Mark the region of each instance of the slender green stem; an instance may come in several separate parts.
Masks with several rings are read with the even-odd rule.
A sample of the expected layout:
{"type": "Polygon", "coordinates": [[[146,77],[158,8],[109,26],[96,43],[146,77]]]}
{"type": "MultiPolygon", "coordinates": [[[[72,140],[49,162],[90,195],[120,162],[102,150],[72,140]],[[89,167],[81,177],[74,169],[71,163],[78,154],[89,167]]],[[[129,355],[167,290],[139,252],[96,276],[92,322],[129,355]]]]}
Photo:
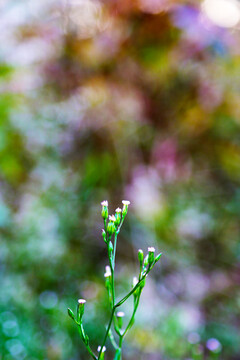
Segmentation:
{"type": "Polygon", "coordinates": [[[112,295],[111,291],[110,286],[107,286],[108,297],[109,301],[109,305],[112,310],[113,303],[112,300],[112,295]]]}
{"type": "Polygon", "coordinates": [[[119,348],[123,347],[122,346],[123,339],[123,335],[121,335],[119,339],[119,348]]]}
{"type": "Polygon", "coordinates": [[[105,344],[110,330],[112,323],[115,310],[115,306],[113,306],[113,307],[110,318],[109,322],[104,338],[103,342],[101,346],[101,348],[99,352],[98,357],[97,359],[99,360],[102,352],[102,350],[105,344]]]}
{"type": "Polygon", "coordinates": [[[123,359],[122,358],[121,354],[122,352],[122,348],[123,336],[122,334],[119,338],[119,342],[120,356],[119,360],[123,359]]]}
{"type": "Polygon", "coordinates": [[[135,316],[139,303],[141,292],[142,291],[140,291],[137,298],[137,302],[134,305],[133,313],[129,322],[125,330],[121,335],[120,333],[119,342],[119,352],[120,350],[119,356],[119,360],[123,359],[122,358],[122,345],[123,339],[127,332],[131,327],[133,325],[135,316]]]}
{"type": "Polygon", "coordinates": [[[144,276],[135,286],[129,293],[116,304],[113,306],[110,319],[105,335],[100,351],[98,357],[99,360],[102,352],[103,347],[105,344],[111,327],[114,316],[114,315],[116,308],[122,305],[136,290],[140,285],[140,284],[145,278],[147,274],[144,275],[144,276]]]}
{"type": "Polygon", "coordinates": [[[141,292],[140,292],[137,298],[136,304],[135,304],[134,308],[133,313],[129,322],[122,336],[123,337],[125,336],[127,332],[132,326],[134,322],[135,315],[139,305],[140,298],[141,292]]]}
{"type": "Polygon", "coordinates": [[[148,273],[146,273],[141,280],[138,281],[138,282],[132,290],[123,298],[116,304],[115,305],[116,308],[120,306],[134,293],[136,289],[140,286],[141,282],[143,282],[147,274],[148,273]]]}
{"type": "Polygon", "coordinates": [[[119,335],[117,336],[121,336],[121,334],[120,330],[118,326],[116,315],[114,313],[114,328],[115,332],[119,335]]]}
{"type": "MultiPolygon", "coordinates": [[[[111,271],[111,281],[112,299],[112,310],[115,303],[115,285],[114,276],[115,258],[116,254],[117,240],[117,231],[114,236],[114,246],[112,262],[109,256],[109,259],[111,271]]],[[[120,332],[118,326],[116,317],[114,312],[114,328],[117,334],[120,336],[120,332]]]]}
{"type": "Polygon", "coordinates": [[[113,269],[112,265],[110,265],[111,271],[111,281],[112,299],[113,307],[115,304],[115,291],[114,276],[114,267],[113,269]]]}
{"type": "Polygon", "coordinates": [[[108,335],[110,340],[112,344],[116,351],[118,348],[118,346],[116,342],[112,333],[111,329],[110,328],[109,333],[108,335]]]}
{"type": "Polygon", "coordinates": [[[86,347],[86,348],[91,356],[92,356],[93,359],[96,360],[98,359],[96,355],[94,354],[89,345],[87,341],[87,344],[85,341],[86,337],[82,324],[78,324],[78,330],[81,337],[86,347]]]}
{"type": "MultiPolygon", "coordinates": [[[[114,270],[112,266],[110,266],[112,275],[111,278],[112,281],[111,282],[112,298],[112,310],[115,304],[115,292],[114,275],[114,270]]],[[[115,314],[115,311],[113,316],[114,318],[114,328],[117,334],[120,335],[119,328],[118,330],[117,322],[115,314]]]]}
{"type": "Polygon", "coordinates": [[[117,240],[118,233],[116,230],[114,237],[114,243],[113,258],[113,270],[115,267],[115,258],[116,254],[117,240]]]}
{"type": "MultiPolygon", "coordinates": [[[[115,312],[116,308],[123,304],[136,290],[140,285],[141,283],[145,278],[148,272],[148,271],[144,275],[130,292],[116,304],[115,303],[115,291],[114,274],[115,262],[117,242],[117,237],[119,233],[124,220],[124,218],[122,218],[121,222],[114,236],[114,239],[113,256],[111,260],[110,251],[108,251],[109,260],[111,272],[111,288],[112,302],[110,301],[112,305],[112,310],[108,326],[105,334],[104,339],[102,344],[98,355],[97,360],[99,360],[101,356],[103,348],[105,345],[108,336],[109,336],[113,345],[117,350],[121,351],[123,337],[127,331],[125,330],[124,334],[121,334],[118,328],[116,323],[115,312]],[[117,349],[117,346],[113,337],[111,333],[110,333],[113,320],[114,320],[114,327],[116,332],[119,336],[119,346],[117,349]]],[[[132,322],[136,312],[138,306],[139,300],[138,298],[137,306],[135,306],[133,314],[128,325],[127,330],[130,328],[132,322]]],[[[106,230],[106,221],[104,221],[104,226],[106,230]]]]}
{"type": "Polygon", "coordinates": [[[91,349],[89,345],[86,345],[86,347],[89,353],[92,357],[94,360],[97,360],[97,356],[95,356],[95,355],[91,349]]]}

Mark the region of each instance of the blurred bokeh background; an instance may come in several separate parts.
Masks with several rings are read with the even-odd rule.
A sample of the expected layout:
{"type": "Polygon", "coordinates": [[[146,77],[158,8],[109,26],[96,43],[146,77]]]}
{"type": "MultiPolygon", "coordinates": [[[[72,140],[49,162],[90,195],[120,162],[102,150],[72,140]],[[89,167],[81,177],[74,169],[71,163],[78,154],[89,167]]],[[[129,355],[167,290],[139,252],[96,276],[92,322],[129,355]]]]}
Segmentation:
{"type": "MultiPolygon", "coordinates": [[[[117,292],[119,296],[130,288],[132,276],[138,272],[136,250],[154,246],[165,255],[148,278],[134,328],[128,335],[124,348],[124,360],[179,360],[191,358],[190,343],[200,343],[207,354],[213,338],[222,344],[221,360],[240,360],[240,354],[240,222],[240,51],[239,2],[232,0],[188,0],[1,0],[0,5],[0,307],[0,360],[68,360],[89,359],[72,321],[67,315],[67,306],[75,309],[78,297],[86,298],[85,324],[93,347],[97,347],[101,341],[109,314],[103,276],[107,258],[101,234],[102,223],[100,201],[107,199],[112,213],[124,198],[132,202],[121,233],[117,255],[117,292]]],[[[128,315],[131,311],[131,301],[123,309],[128,315]]]]}

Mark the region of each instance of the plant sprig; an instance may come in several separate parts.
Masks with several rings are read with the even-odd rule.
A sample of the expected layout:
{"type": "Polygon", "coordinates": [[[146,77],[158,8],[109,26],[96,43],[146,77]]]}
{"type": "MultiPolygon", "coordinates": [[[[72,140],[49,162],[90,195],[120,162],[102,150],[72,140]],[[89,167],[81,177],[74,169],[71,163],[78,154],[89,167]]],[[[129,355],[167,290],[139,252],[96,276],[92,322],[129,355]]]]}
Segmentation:
{"type": "Polygon", "coordinates": [[[109,216],[108,209],[108,202],[104,201],[101,203],[102,207],[102,216],[104,223],[104,228],[102,231],[102,235],[103,239],[106,244],[109,263],[105,269],[105,285],[108,293],[109,303],[111,310],[111,314],[102,343],[98,348],[98,354],[96,355],[91,348],[89,343],[89,339],[85,332],[83,325],[83,320],[84,308],[86,301],[85,299],[78,299],[77,314],[76,318],[71,308],[67,310],[69,315],[77,325],[80,336],[88,352],[94,360],[104,360],[107,338],[109,337],[115,351],[114,360],[122,360],[122,345],[124,338],[134,323],[136,312],[138,308],[142,291],[145,285],[146,277],[161,257],[161,253],[155,256],[155,248],[151,247],[148,248],[148,253],[144,258],[144,254],[141,248],[138,252],[139,268],[139,275],[133,279],[132,289],[120,300],[116,303],[115,284],[115,276],[114,278],[116,252],[118,236],[123,223],[128,211],[129,201],[123,200],[123,208],[117,208],[114,215],[109,216]],[[118,307],[127,301],[133,295],[133,311],[126,327],[123,329],[123,318],[125,314],[121,311],[117,312],[118,307]],[[116,341],[112,330],[112,325],[118,338],[118,342],[116,341]]]}

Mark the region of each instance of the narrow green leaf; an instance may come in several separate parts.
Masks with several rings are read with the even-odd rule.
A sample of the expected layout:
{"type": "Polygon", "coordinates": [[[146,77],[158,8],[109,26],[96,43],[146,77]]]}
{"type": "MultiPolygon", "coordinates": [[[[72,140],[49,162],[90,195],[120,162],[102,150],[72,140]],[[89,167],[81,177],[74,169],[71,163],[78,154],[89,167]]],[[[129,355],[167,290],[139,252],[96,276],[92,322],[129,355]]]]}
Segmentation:
{"type": "Polygon", "coordinates": [[[155,258],[155,263],[158,262],[162,255],[162,253],[159,253],[155,258]]]}
{"type": "Polygon", "coordinates": [[[68,309],[68,314],[75,322],[76,320],[73,312],[69,307],[68,309]]]}

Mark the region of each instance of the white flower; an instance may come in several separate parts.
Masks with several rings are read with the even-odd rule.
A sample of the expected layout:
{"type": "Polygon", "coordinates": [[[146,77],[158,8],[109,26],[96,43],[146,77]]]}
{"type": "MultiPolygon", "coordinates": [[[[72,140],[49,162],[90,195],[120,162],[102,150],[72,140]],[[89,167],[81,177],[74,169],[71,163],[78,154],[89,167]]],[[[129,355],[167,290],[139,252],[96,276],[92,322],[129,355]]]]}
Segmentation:
{"type": "Polygon", "coordinates": [[[111,275],[111,271],[110,266],[106,266],[105,269],[104,277],[110,277],[111,275]]]}
{"type": "Polygon", "coordinates": [[[118,207],[115,211],[117,213],[121,213],[122,209],[118,207]]]}
{"type": "MultiPolygon", "coordinates": [[[[106,350],[106,347],[104,345],[102,351],[103,352],[107,351],[106,350]]],[[[101,346],[98,346],[97,351],[100,352],[101,348],[101,346]]]]}
{"type": "Polygon", "coordinates": [[[108,202],[109,201],[105,200],[101,202],[101,205],[104,206],[108,207],[108,202]]]}
{"type": "Polygon", "coordinates": [[[117,315],[116,313],[117,317],[119,317],[121,318],[125,316],[125,313],[121,311],[119,311],[118,313],[117,311],[117,315]]]}
{"type": "Polygon", "coordinates": [[[135,275],[133,278],[133,287],[135,287],[137,285],[138,281],[137,277],[135,275]]]}
{"type": "Polygon", "coordinates": [[[126,200],[122,200],[123,205],[127,205],[126,206],[130,205],[130,201],[126,200]]]}
{"type": "Polygon", "coordinates": [[[86,302],[86,300],[84,299],[78,299],[78,303],[81,304],[85,304],[86,302]]]}
{"type": "Polygon", "coordinates": [[[155,248],[153,247],[148,247],[148,252],[155,252],[155,248]]]}
{"type": "Polygon", "coordinates": [[[109,218],[109,220],[115,222],[116,220],[115,216],[114,215],[110,215],[109,218]]]}

